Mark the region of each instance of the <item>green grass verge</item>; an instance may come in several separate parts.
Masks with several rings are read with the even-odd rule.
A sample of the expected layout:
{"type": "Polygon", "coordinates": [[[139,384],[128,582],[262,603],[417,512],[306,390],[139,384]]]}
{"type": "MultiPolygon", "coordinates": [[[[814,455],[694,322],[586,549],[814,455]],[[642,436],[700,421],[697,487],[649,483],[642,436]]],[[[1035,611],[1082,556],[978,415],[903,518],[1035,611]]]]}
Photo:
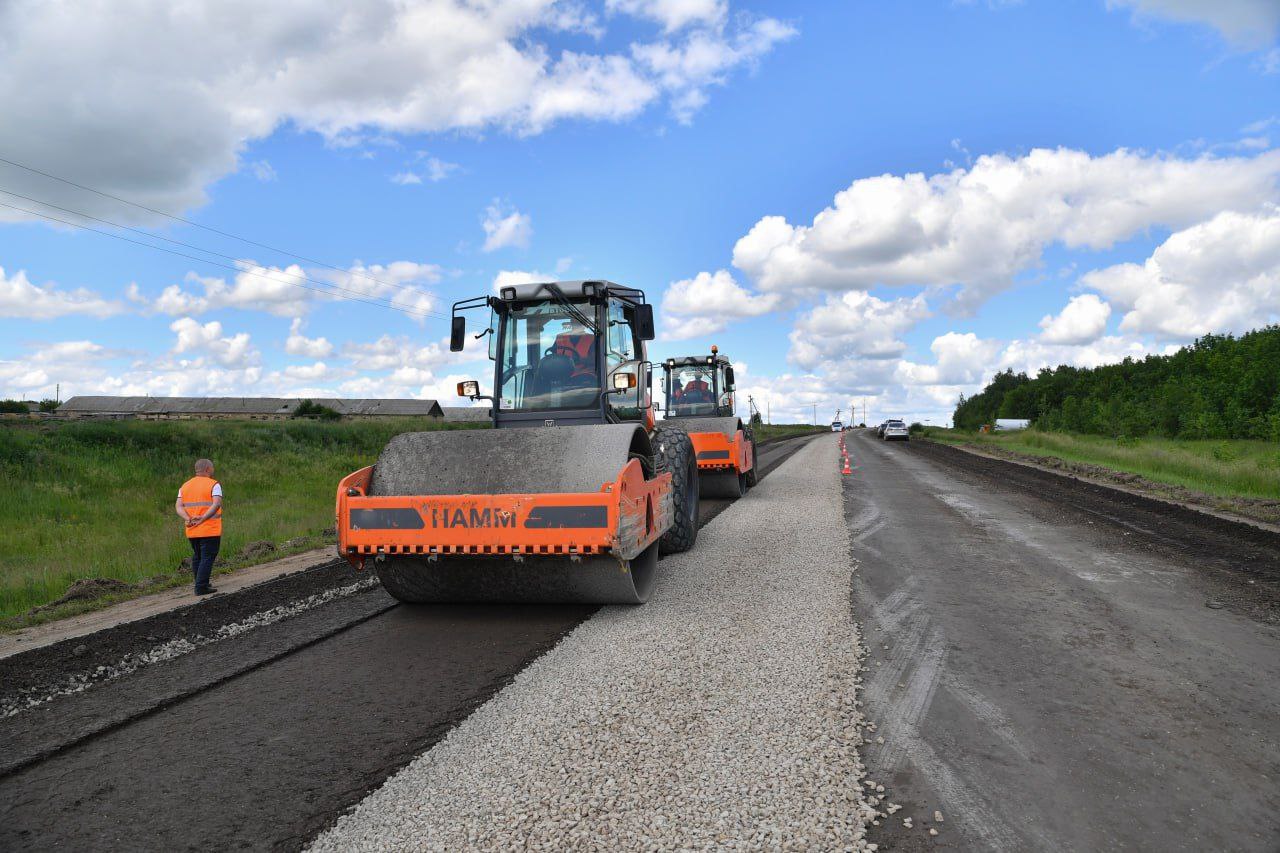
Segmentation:
{"type": "Polygon", "coordinates": [[[781,438],[813,433],[830,432],[829,426],[817,426],[802,424],[776,424],[770,425],[762,424],[754,427],[753,432],[758,441],[781,438]]]}
{"type": "MultiPolygon", "coordinates": [[[[32,608],[60,598],[74,580],[91,577],[112,578],[131,584],[152,580],[149,590],[190,581],[176,569],[190,550],[173,507],[179,485],[192,475],[191,464],[198,457],[211,457],[226,493],[223,551],[228,568],[238,566],[236,555],[248,542],[302,540],[271,558],[323,544],[322,532],[333,525],[333,507],[337,480],[354,470],[373,463],[388,439],[401,432],[447,427],[413,418],[329,423],[301,420],[277,422],[6,422],[0,426],[0,626],[13,627],[32,608]]],[[[93,605],[77,604],[51,615],[88,609],[93,605]]]]}
{"type": "Polygon", "coordinates": [[[1065,461],[1096,465],[1142,476],[1152,481],[1181,487],[1218,497],[1280,500],[1280,443],[1254,440],[1192,440],[1152,438],[1122,439],[1031,430],[999,434],[983,434],[930,427],[925,430],[926,437],[940,442],[997,448],[1038,457],[1055,457],[1065,461]]]}
{"type": "MultiPolygon", "coordinates": [[[[0,424],[0,630],[20,627],[86,611],[130,597],[191,582],[177,567],[191,553],[173,505],[179,485],[191,476],[191,462],[200,457],[211,458],[226,492],[224,537],[220,557],[225,571],[321,546],[333,540],[321,533],[332,526],[335,489],[340,477],[373,462],[389,439],[400,432],[428,429],[485,427],[481,425],[441,425],[414,419],[391,419],[372,421],[323,421],[43,422],[10,421],[0,424]],[[84,578],[112,578],[137,587],[88,601],[77,601],[31,616],[29,610],[60,598],[74,581],[84,578]],[[237,557],[245,544],[261,540],[292,544],[256,561],[237,557]]],[[[826,431],[809,425],[766,425],[755,429],[759,440],[826,431]]]]}

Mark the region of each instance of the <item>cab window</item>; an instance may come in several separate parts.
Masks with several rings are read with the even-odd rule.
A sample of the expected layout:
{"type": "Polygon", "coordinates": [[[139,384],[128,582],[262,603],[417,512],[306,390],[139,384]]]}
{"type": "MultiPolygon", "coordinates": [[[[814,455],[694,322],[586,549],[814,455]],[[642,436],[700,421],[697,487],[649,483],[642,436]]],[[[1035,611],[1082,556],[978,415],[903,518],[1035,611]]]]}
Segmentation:
{"type": "Polygon", "coordinates": [[[615,301],[610,305],[608,315],[609,319],[607,364],[611,371],[624,362],[635,360],[636,349],[629,313],[621,302],[615,301]]]}
{"type": "Polygon", "coordinates": [[[732,409],[733,404],[732,399],[732,392],[728,390],[728,386],[725,366],[720,364],[717,368],[717,386],[718,390],[717,407],[721,409],[727,408],[732,409]]]}
{"type": "MultiPolygon", "coordinates": [[[[622,302],[614,301],[609,305],[608,316],[606,367],[610,377],[623,364],[636,361],[638,349],[631,321],[631,312],[622,302]]],[[[609,395],[609,404],[623,416],[630,418],[637,415],[640,403],[641,385],[638,365],[632,364],[630,370],[637,373],[637,386],[632,390],[609,395]]]]}

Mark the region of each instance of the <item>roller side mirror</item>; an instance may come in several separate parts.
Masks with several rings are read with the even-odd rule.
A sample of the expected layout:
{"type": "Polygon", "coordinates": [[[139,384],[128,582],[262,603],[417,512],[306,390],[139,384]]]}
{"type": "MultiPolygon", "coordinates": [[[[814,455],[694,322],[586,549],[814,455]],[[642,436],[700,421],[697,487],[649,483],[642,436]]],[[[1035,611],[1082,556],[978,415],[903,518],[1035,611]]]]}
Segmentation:
{"type": "Polygon", "coordinates": [[[451,352],[458,352],[462,351],[464,347],[465,329],[465,317],[455,315],[452,318],[451,328],[450,347],[451,352]]]}
{"type": "Polygon", "coordinates": [[[634,324],[636,335],[642,340],[651,342],[655,337],[653,309],[651,304],[635,305],[634,314],[635,324],[634,324]]]}

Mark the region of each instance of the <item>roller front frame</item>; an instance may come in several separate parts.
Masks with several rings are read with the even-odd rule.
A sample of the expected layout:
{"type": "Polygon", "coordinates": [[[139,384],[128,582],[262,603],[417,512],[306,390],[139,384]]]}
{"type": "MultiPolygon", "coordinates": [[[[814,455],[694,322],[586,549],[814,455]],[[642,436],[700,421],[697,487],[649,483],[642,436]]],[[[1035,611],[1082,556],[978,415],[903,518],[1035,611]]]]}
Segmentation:
{"type": "Polygon", "coordinates": [[[665,473],[646,480],[639,460],[631,459],[613,481],[602,484],[598,492],[448,495],[444,496],[369,496],[373,465],[353,473],[339,483],[336,510],[339,554],[360,569],[369,557],[390,556],[506,557],[515,561],[534,556],[576,556],[609,554],[623,562],[634,560],[665,533],[673,519],[671,474],[665,473]]]}

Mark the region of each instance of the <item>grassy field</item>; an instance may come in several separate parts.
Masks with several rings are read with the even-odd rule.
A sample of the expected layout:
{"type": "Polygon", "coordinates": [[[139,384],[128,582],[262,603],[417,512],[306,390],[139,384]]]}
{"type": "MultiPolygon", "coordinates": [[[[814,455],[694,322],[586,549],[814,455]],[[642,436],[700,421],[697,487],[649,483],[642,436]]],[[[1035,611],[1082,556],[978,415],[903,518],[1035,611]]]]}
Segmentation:
{"type": "Polygon", "coordinates": [[[1242,440],[1117,439],[1030,430],[1000,434],[980,434],[928,427],[926,437],[943,442],[998,448],[1039,457],[1055,457],[1066,461],[1096,465],[1139,475],[1155,482],[1168,484],[1218,497],[1280,500],[1280,444],[1274,442],[1242,440]]]}
{"type": "MultiPolygon", "coordinates": [[[[220,556],[230,569],[256,561],[236,558],[246,544],[262,540],[290,546],[257,561],[320,546],[333,540],[322,533],[333,525],[334,492],[339,478],[374,461],[386,442],[396,433],[441,427],[411,419],[356,422],[286,421],[158,422],[0,422],[0,628],[10,628],[76,612],[140,593],[142,589],[123,590],[98,600],[68,604],[34,617],[26,615],[32,608],[59,599],[74,581],[85,578],[109,578],[154,589],[191,582],[177,567],[191,553],[173,506],[179,485],[192,475],[191,464],[198,457],[212,458],[226,493],[225,532],[220,556]]],[[[808,425],[773,425],[756,429],[761,440],[814,431],[808,425]]]]}
{"type": "Polygon", "coordinates": [[[157,586],[189,582],[189,576],[176,574],[179,562],[191,553],[173,507],[179,485],[192,475],[191,463],[200,456],[212,458],[226,493],[226,531],[221,552],[232,566],[243,545],[260,539],[279,544],[302,537],[292,551],[320,545],[322,532],[333,525],[334,492],[341,476],[373,462],[391,435],[433,427],[418,419],[326,423],[315,421],[255,422],[7,422],[0,425],[0,625],[14,625],[13,617],[60,597],[74,580],[90,577],[114,578],[131,584],[155,577],[157,586]]]}

